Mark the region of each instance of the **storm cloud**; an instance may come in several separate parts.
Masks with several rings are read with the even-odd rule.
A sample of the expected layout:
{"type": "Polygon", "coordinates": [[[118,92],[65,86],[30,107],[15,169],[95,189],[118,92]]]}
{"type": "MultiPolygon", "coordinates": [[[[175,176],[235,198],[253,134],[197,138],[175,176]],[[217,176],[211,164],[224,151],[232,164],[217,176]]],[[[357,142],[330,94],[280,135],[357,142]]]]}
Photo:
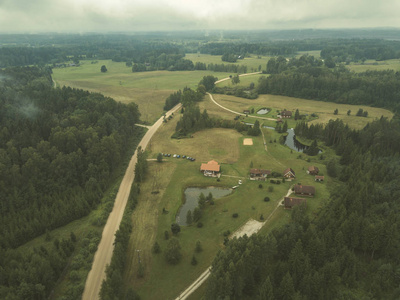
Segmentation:
{"type": "Polygon", "coordinates": [[[35,32],[95,32],[165,30],[218,29],[284,29],[307,28],[350,28],[373,27],[400,27],[400,19],[398,15],[400,8],[400,1],[396,0],[328,0],[324,1],[316,0],[218,0],[132,0],[34,0],[0,0],[0,31],[4,33],[22,32],[26,33],[35,32]]]}

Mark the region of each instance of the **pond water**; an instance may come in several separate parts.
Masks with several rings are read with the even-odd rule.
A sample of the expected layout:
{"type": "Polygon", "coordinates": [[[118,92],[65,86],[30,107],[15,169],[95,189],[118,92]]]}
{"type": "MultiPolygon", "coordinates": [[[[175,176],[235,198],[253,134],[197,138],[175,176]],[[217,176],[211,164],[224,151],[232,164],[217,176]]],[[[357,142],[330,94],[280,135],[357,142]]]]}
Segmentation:
{"type": "MultiPolygon", "coordinates": [[[[295,133],[293,128],[287,130],[288,135],[286,136],[284,144],[289,147],[289,148],[298,152],[304,152],[308,147],[308,146],[303,144],[296,139],[295,133]]],[[[275,130],[275,128],[267,126],[263,126],[263,128],[267,128],[273,130],[275,130]]],[[[322,153],[321,149],[318,153],[322,153]]]]}
{"type": "MultiPolygon", "coordinates": [[[[288,135],[286,137],[285,141],[285,145],[294,150],[298,152],[304,152],[309,146],[303,144],[296,139],[295,133],[293,128],[287,130],[288,135]]],[[[322,149],[321,151],[320,149],[318,153],[322,153],[322,149]]]]}
{"type": "Polygon", "coordinates": [[[186,225],[186,216],[189,209],[193,213],[194,209],[198,206],[198,198],[202,192],[206,198],[209,194],[211,192],[213,196],[213,199],[217,199],[227,195],[231,193],[232,189],[228,188],[214,187],[207,187],[203,188],[195,187],[190,187],[185,189],[184,193],[185,203],[181,207],[178,212],[176,218],[176,222],[180,225],[186,225]]]}
{"type": "Polygon", "coordinates": [[[268,113],[270,111],[266,108],[263,108],[259,110],[258,109],[257,114],[263,115],[268,113]]]}

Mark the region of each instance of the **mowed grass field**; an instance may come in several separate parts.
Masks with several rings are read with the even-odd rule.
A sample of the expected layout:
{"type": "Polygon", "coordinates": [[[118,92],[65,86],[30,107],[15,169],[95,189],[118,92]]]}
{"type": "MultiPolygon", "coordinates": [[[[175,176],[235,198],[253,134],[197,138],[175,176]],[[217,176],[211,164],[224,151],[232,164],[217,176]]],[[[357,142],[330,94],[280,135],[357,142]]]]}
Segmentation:
{"type": "MultiPolygon", "coordinates": [[[[305,171],[310,164],[316,165],[326,174],[324,162],[317,157],[311,159],[311,163],[299,158],[297,153],[291,153],[290,149],[277,143],[267,143],[268,152],[265,150],[262,136],[256,137],[249,137],[230,129],[209,129],[195,133],[192,138],[178,140],[170,139],[180,115],[176,113],[174,118],[162,126],[152,139],[148,149],[150,158],[155,158],[158,152],[184,154],[197,158],[195,162],[180,158],[166,158],[161,164],[151,160],[148,178],[142,183],[139,203],[132,217],[134,226],[132,231],[127,269],[124,279],[126,284],[133,287],[143,299],[174,299],[196,279],[211,263],[218,251],[223,248],[223,233],[228,230],[232,233],[246,223],[250,218],[259,220],[261,213],[266,219],[294,183],[314,184],[313,176],[307,175],[305,171]],[[191,186],[216,186],[231,187],[237,185],[239,176],[245,182],[231,194],[215,201],[215,205],[207,204],[202,218],[203,228],[192,226],[183,226],[177,237],[182,248],[183,257],[180,263],[174,266],[166,263],[163,252],[159,254],[151,254],[151,248],[156,240],[164,251],[168,242],[164,237],[164,231],[169,231],[178,210],[184,200],[183,193],[185,188],[191,186]],[[282,173],[285,168],[292,167],[296,172],[298,178],[294,181],[276,185],[266,182],[251,181],[247,179],[251,165],[256,168],[264,168],[282,173]],[[200,163],[216,159],[221,165],[223,175],[219,182],[214,178],[204,177],[199,171],[200,163]],[[138,268],[138,253],[134,250],[140,250],[140,257],[145,269],[145,278],[137,278],[138,268]],[[201,240],[204,251],[198,254],[194,252],[196,240],[201,240]],[[243,145],[244,138],[253,138],[253,146],[243,145]],[[198,265],[192,267],[191,262],[193,254],[198,261],[198,265]],[[239,213],[239,218],[232,218],[232,213],[239,213]],[[269,202],[262,201],[267,196],[271,198],[269,202]],[[269,186],[273,186],[273,192],[268,191],[269,186]],[[162,214],[163,208],[167,210],[167,214],[162,214]],[[150,193],[156,189],[158,194],[150,193]],[[258,188],[261,182],[263,188],[258,188]]],[[[309,214],[318,209],[328,196],[327,186],[331,180],[327,178],[327,182],[317,185],[317,196],[309,201],[309,214]]],[[[266,233],[289,220],[290,212],[279,208],[273,218],[267,224],[262,231],[266,233]]],[[[272,130],[263,129],[267,141],[279,140],[279,134],[272,130]]]]}
{"type": "MultiPolygon", "coordinates": [[[[318,101],[275,95],[260,95],[256,100],[246,99],[225,95],[214,94],[214,99],[223,106],[238,112],[244,112],[242,110],[254,108],[256,112],[260,108],[265,107],[272,108],[271,112],[263,116],[276,118],[276,111],[284,109],[290,110],[294,113],[296,109],[299,109],[300,114],[309,114],[316,113],[319,117],[309,123],[322,123],[326,124],[329,120],[339,118],[341,119],[352,128],[357,129],[361,129],[368,123],[383,116],[390,119],[393,117],[393,113],[385,109],[359,105],[340,104],[329,102],[318,101]],[[367,111],[368,111],[368,117],[356,117],[355,115],[360,108],[367,111]],[[334,111],[337,107],[338,111],[338,115],[334,115],[334,111]],[[351,115],[347,117],[347,111],[351,109],[351,115]]],[[[230,113],[229,117],[233,118],[234,114],[230,113]]],[[[295,124],[294,120],[290,120],[293,124],[288,125],[293,125],[295,124]]]]}
{"type": "Polygon", "coordinates": [[[58,87],[68,86],[101,93],[124,103],[134,102],[138,104],[141,115],[141,119],[146,122],[152,123],[162,115],[165,100],[170,94],[186,87],[196,88],[198,83],[204,76],[211,75],[221,78],[229,77],[229,73],[205,71],[178,71],[174,72],[166,71],[162,71],[142,72],[132,73],[131,68],[126,66],[125,63],[108,60],[100,60],[94,64],[89,61],[82,60],[79,67],[53,68],[53,77],[58,87]],[[106,65],[108,71],[101,74],[100,69],[102,65],[106,65]]]}

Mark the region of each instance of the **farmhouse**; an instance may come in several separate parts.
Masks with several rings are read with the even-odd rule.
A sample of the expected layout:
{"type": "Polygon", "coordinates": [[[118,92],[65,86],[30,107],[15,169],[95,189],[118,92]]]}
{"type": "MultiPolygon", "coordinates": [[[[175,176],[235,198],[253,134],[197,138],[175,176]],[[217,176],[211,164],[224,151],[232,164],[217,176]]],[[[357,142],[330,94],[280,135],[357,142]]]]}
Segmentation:
{"type": "Polygon", "coordinates": [[[292,113],[293,112],[289,111],[284,110],[283,112],[282,110],[280,114],[281,118],[290,118],[292,117],[292,113]]]}
{"type": "Polygon", "coordinates": [[[207,163],[202,163],[200,169],[200,171],[205,175],[203,176],[217,177],[220,172],[220,165],[214,160],[212,160],[207,163]]]}
{"type": "Polygon", "coordinates": [[[318,167],[313,166],[309,166],[307,172],[308,174],[313,175],[318,175],[319,171],[318,167]]]}
{"type": "Polygon", "coordinates": [[[315,194],[315,187],[313,186],[300,185],[296,185],[295,184],[294,189],[295,194],[307,196],[313,197],[315,194]]]}
{"type": "Polygon", "coordinates": [[[250,172],[250,180],[263,180],[263,181],[269,176],[267,175],[271,175],[271,171],[270,170],[258,169],[251,169],[250,172]]]}
{"type": "Polygon", "coordinates": [[[320,182],[324,181],[324,176],[320,176],[316,175],[315,177],[315,181],[320,182]]]}
{"type": "Polygon", "coordinates": [[[284,197],[284,208],[286,209],[290,209],[294,206],[302,204],[306,205],[306,199],[302,198],[288,197],[284,197]]]}
{"type": "Polygon", "coordinates": [[[285,170],[284,170],[283,174],[284,178],[289,179],[295,178],[295,172],[292,170],[294,169],[288,168],[285,170]]]}

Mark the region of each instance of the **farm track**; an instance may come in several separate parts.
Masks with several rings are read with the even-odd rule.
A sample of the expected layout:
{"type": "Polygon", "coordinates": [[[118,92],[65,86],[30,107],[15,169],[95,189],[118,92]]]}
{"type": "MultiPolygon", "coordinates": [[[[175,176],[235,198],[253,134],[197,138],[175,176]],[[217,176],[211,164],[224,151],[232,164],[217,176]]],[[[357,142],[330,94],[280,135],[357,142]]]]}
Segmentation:
{"type": "MultiPolygon", "coordinates": [[[[137,150],[132,157],[118,191],[115,201],[113,209],[109,216],[105,226],[103,230],[102,237],[97,250],[95,254],[92,266],[87,278],[82,298],[84,300],[90,300],[99,299],[99,294],[102,283],[106,276],[105,272],[106,266],[110,264],[114,247],[115,234],[119,227],[126,206],[134,176],[135,167],[137,160],[137,150]]],[[[164,116],[162,116],[150,127],[140,142],[138,146],[144,150],[154,134],[163,123],[164,116]]],[[[166,117],[167,117],[180,108],[182,104],[179,104],[166,113],[166,117]]]]}

